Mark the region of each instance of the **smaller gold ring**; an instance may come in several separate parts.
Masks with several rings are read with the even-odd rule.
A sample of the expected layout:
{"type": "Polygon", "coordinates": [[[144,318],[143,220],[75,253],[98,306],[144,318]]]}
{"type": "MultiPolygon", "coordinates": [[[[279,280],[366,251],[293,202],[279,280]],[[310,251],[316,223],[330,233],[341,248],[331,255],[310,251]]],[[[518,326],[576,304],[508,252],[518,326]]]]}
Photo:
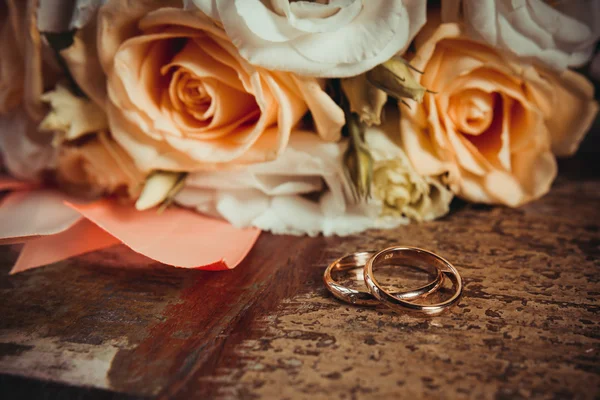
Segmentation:
{"type": "MultiPolygon", "coordinates": [[[[363,252],[356,252],[337,259],[330,264],[325,271],[323,276],[323,280],[328,290],[337,298],[345,302],[356,305],[367,306],[375,306],[381,303],[370,293],[352,289],[339,284],[332,279],[332,271],[344,271],[352,269],[363,268],[367,262],[376,252],[374,251],[365,251],[363,252]]],[[[436,278],[432,281],[423,286],[411,291],[393,293],[396,297],[404,299],[415,299],[426,296],[436,291],[442,286],[444,279],[444,275],[441,269],[436,267],[437,273],[436,278]]]]}
{"type": "Polygon", "coordinates": [[[364,276],[365,282],[371,293],[374,297],[394,310],[424,314],[431,316],[440,314],[458,303],[462,294],[463,288],[462,279],[456,268],[450,263],[436,254],[422,249],[411,247],[391,247],[381,251],[369,258],[364,267],[364,276]],[[420,305],[408,301],[384,290],[374,277],[373,271],[373,267],[383,264],[397,265],[397,261],[406,261],[409,260],[418,260],[434,266],[441,271],[452,281],[455,292],[450,298],[442,302],[436,304],[420,305]]]}

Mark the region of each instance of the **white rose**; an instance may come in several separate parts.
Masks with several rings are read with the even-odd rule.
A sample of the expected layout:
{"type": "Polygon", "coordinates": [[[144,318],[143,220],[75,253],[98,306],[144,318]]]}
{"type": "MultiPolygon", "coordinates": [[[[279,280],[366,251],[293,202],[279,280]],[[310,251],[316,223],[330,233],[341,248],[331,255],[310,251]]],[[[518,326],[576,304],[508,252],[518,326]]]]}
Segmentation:
{"type": "Polygon", "coordinates": [[[220,21],[243,57],[253,64],[272,70],[291,71],[302,75],[322,77],[345,77],[357,75],[368,70],[407,48],[413,38],[426,21],[426,0],[324,0],[302,1],[280,0],[186,0],[186,6],[194,5],[215,20],[220,21]]]}
{"type": "Polygon", "coordinates": [[[580,66],[590,59],[600,34],[600,2],[595,0],[546,1],[538,0],[443,0],[442,5],[442,22],[457,22],[462,18],[471,34],[495,47],[508,50],[519,56],[535,59],[556,69],[564,69],[570,66],[580,66]]]}
{"type": "Polygon", "coordinates": [[[380,218],[381,204],[352,204],[349,200],[351,188],[345,176],[341,160],[346,147],[346,142],[334,143],[324,142],[311,132],[296,131],[290,138],[290,143],[281,156],[273,161],[253,164],[241,169],[226,171],[209,171],[190,174],[182,191],[176,196],[175,201],[181,205],[194,208],[200,212],[225,219],[237,227],[251,226],[278,234],[313,235],[321,234],[342,236],[356,233],[372,228],[391,228],[408,221],[404,218],[392,217],[380,218]]]}

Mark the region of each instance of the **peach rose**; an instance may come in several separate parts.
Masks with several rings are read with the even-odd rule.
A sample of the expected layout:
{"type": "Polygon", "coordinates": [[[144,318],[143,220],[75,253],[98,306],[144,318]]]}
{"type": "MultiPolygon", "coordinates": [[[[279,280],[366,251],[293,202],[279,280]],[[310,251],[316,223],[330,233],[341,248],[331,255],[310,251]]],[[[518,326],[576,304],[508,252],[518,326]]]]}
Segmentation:
{"type": "Polygon", "coordinates": [[[593,87],[586,79],[571,71],[559,74],[527,64],[517,58],[500,52],[490,46],[467,39],[460,24],[442,24],[434,30],[426,28],[416,41],[416,53],[410,64],[425,74],[417,76],[421,84],[438,94],[427,93],[422,103],[408,107],[402,105],[401,134],[405,149],[418,172],[424,175],[438,175],[449,171],[449,183],[456,193],[469,201],[517,206],[541,196],[548,191],[557,171],[555,155],[566,155],[574,153],[597,113],[598,105],[593,99],[593,87]]]}
{"type": "Polygon", "coordinates": [[[56,177],[60,186],[69,192],[88,197],[95,197],[105,194],[116,194],[136,198],[139,194],[145,177],[135,166],[132,159],[112,140],[104,133],[100,133],[81,145],[64,145],[60,149],[56,171],[56,177]]]}
{"type": "Polygon", "coordinates": [[[323,90],[318,80],[296,76],[290,73],[275,72],[251,66],[240,55],[222,28],[199,11],[190,11],[174,8],[162,8],[154,10],[151,2],[124,2],[115,0],[107,3],[100,10],[98,27],[100,60],[108,80],[107,112],[113,136],[133,158],[142,171],[156,169],[178,171],[199,170],[234,163],[262,162],[276,158],[286,146],[292,129],[310,109],[318,132],[324,140],[338,140],[344,120],[343,112],[323,90]]]}

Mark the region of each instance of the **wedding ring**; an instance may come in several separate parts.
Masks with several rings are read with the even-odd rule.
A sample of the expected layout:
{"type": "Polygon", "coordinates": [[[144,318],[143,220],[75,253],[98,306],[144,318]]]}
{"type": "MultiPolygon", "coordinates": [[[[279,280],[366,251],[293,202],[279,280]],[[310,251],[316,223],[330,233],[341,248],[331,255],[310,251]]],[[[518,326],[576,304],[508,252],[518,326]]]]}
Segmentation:
{"type": "Polygon", "coordinates": [[[463,289],[462,278],[454,266],[440,256],[426,250],[412,247],[391,247],[381,251],[369,258],[364,267],[364,274],[365,282],[371,293],[378,300],[395,310],[406,312],[406,311],[429,315],[437,315],[448,309],[459,302],[463,289]],[[434,266],[441,271],[453,282],[454,294],[448,299],[442,302],[435,304],[422,305],[409,302],[393,293],[386,292],[375,278],[373,272],[373,267],[384,265],[395,265],[402,266],[409,262],[415,263],[415,261],[434,266]]]}
{"type": "MultiPolygon", "coordinates": [[[[332,279],[332,271],[344,271],[354,269],[363,268],[367,262],[376,252],[374,251],[365,251],[363,252],[356,252],[340,258],[332,262],[325,271],[323,278],[324,283],[330,292],[337,298],[348,303],[365,306],[375,306],[381,303],[370,293],[352,289],[339,284],[332,279]]],[[[414,290],[402,292],[393,293],[394,296],[400,299],[415,299],[426,296],[436,291],[443,284],[444,276],[441,269],[435,265],[437,274],[435,279],[425,285],[414,290]]]]}

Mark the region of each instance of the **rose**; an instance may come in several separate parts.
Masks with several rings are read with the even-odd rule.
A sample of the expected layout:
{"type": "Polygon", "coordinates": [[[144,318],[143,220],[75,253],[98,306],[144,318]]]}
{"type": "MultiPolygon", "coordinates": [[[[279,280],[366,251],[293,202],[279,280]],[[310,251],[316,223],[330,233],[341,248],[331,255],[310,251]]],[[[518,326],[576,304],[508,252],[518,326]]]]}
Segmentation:
{"type": "Polygon", "coordinates": [[[325,140],[337,140],[344,121],[343,112],[323,90],[317,80],[253,67],[241,58],[224,31],[200,12],[170,8],[152,9],[144,3],[126,3],[114,0],[102,7],[99,14],[99,55],[108,79],[108,94],[107,111],[112,135],[131,155],[140,169],[147,171],[154,169],[185,171],[213,168],[233,163],[261,162],[276,158],[286,146],[292,129],[310,108],[318,132],[325,140]]]}
{"type": "Polygon", "coordinates": [[[106,134],[101,132],[81,145],[64,145],[60,147],[55,174],[59,185],[68,192],[87,197],[95,197],[105,194],[115,194],[135,198],[139,195],[144,176],[135,166],[131,158],[112,140],[106,134]]]}
{"type": "Polygon", "coordinates": [[[406,152],[419,173],[426,175],[440,175],[448,170],[450,186],[462,197],[474,202],[499,203],[516,206],[539,197],[548,191],[557,169],[554,155],[565,155],[574,153],[596,114],[599,106],[593,100],[593,87],[586,79],[572,71],[566,71],[561,74],[526,64],[517,58],[466,38],[459,24],[442,24],[434,31],[426,28],[416,40],[416,54],[410,63],[425,74],[417,76],[421,84],[437,94],[426,93],[422,104],[402,105],[401,126],[402,143],[406,152]]]}
{"type": "Polygon", "coordinates": [[[403,221],[398,218],[378,218],[381,204],[365,204],[357,205],[348,200],[351,192],[350,183],[346,178],[341,161],[347,145],[344,141],[337,143],[326,143],[310,132],[296,131],[291,137],[289,145],[278,159],[269,162],[252,164],[243,168],[227,171],[204,171],[190,174],[183,189],[176,197],[176,202],[184,206],[194,208],[200,212],[222,218],[239,227],[251,226],[278,234],[315,235],[319,234],[344,236],[372,228],[381,227],[391,228],[403,221]]]}
{"type": "Polygon", "coordinates": [[[502,0],[443,0],[442,5],[442,18],[444,22],[456,22],[461,19],[460,8],[462,4],[462,18],[467,25],[469,31],[476,39],[482,39],[492,46],[508,50],[520,56],[534,58],[554,68],[561,69],[586,63],[592,55],[597,41],[600,36],[600,2],[579,0],[561,1],[521,0],[516,1],[502,0]]]}
{"type": "Polygon", "coordinates": [[[365,140],[373,160],[373,193],[375,198],[381,201],[384,215],[404,216],[417,221],[428,221],[441,217],[449,212],[450,203],[453,197],[452,192],[443,185],[439,177],[420,176],[415,170],[406,154],[396,139],[398,139],[399,117],[397,110],[387,108],[385,114],[385,121],[382,125],[370,127],[365,130],[365,140]]]}
{"type": "Polygon", "coordinates": [[[225,30],[244,58],[252,64],[269,69],[290,71],[309,76],[330,77],[344,77],[357,75],[370,69],[406,49],[415,35],[426,21],[426,0],[350,0],[304,1],[276,0],[267,1],[253,0],[188,0],[212,18],[221,22],[225,30]]]}

